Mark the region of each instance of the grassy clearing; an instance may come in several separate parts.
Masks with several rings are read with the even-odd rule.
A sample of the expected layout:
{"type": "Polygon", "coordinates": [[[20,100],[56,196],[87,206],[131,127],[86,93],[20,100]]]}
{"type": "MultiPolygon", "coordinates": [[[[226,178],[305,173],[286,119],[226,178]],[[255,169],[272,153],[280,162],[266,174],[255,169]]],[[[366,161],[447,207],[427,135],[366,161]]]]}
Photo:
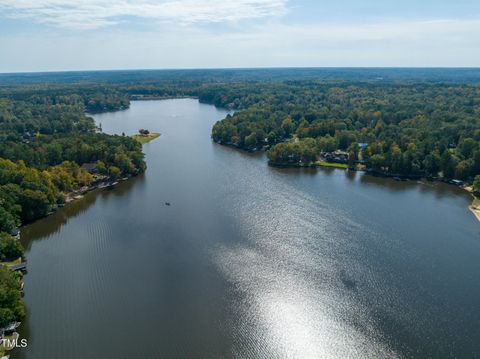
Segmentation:
{"type": "Polygon", "coordinates": [[[317,164],[315,165],[327,167],[331,167],[343,169],[348,169],[348,164],[337,163],[333,163],[324,161],[319,161],[315,163],[317,164]]]}
{"type": "Polygon", "coordinates": [[[0,264],[5,266],[10,267],[14,265],[20,264],[22,263],[22,259],[21,258],[17,258],[17,259],[12,261],[8,261],[0,262],[0,264]]]}
{"type": "Polygon", "coordinates": [[[139,135],[141,134],[132,135],[131,137],[142,144],[144,144],[151,141],[160,136],[160,133],[150,133],[147,135],[139,135]]]}

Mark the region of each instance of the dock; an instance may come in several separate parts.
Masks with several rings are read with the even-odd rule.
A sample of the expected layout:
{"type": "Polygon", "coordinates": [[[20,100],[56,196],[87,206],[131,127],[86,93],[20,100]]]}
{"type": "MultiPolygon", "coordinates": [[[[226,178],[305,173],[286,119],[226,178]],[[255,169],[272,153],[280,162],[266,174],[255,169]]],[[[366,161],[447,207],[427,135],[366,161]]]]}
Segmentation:
{"type": "Polygon", "coordinates": [[[26,264],[27,263],[19,263],[21,264],[17,264],[10,266],[10,270],[15,271],[25,271],[27,267],[26,264]]]}

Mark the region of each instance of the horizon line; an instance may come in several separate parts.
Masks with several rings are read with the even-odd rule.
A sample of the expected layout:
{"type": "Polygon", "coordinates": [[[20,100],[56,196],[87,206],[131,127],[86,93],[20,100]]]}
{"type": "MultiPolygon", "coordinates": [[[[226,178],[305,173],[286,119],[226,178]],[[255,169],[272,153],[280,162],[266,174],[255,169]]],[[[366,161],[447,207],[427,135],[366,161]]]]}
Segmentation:
{"type": "Polygon", "coordinates": [[[130,68],[108,69],[90,69],[68,70],[63,69],[57,70],[52,70],[38,71],[34,70],[30,71],[12,71],[0,72],[0,75],[22,75],[45,74],[77,73],[90,72],[125,72],[132,71],[136,72],[145,71],[192,71],[239,70],[276,70],[289,69],[293,70],[312,69],[351,69],[355,70],[370,69],[400,69],[404,70],[427,69],[443,69],[452,70],[456,69],[473,70],[480,70],[480,66],[261,66],[257,67],[185,67],[145,68],[130,68]]]}

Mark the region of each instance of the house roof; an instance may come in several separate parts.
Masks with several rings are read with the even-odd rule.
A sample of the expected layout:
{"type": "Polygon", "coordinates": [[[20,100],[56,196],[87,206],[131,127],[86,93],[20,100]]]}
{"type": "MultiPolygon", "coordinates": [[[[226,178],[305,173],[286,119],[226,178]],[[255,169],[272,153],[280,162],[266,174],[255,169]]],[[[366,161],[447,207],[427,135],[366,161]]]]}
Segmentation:
{"type": "Polygon", "coordinates": [[[83,169],[89,171],[93,171],[97,169],[95,163],[85,163],[80,167],[83,169]]]}

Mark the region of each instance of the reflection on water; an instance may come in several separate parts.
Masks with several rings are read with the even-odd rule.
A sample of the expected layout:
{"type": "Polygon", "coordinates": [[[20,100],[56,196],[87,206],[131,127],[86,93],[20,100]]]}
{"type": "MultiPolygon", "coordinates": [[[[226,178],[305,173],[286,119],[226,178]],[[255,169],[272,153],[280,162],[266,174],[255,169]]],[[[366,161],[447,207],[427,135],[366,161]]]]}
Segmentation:
{"type": "Polygon", "coordinates": [[[113,190],[109,189],[100,190],[98,189],[88,193],[80,200],[72,202],[66,206],[58,209],[56,212],[49,216],[26,226],[22,227],[22,234],[21,241],[25,249],[29,250],[33,241],[45,239],[59,231],[61,226],[67,223],[69,219],[73,218],[81,214],[88,209],[91,205],[95,204],[97,197],[101,197],[103,199],[108,199],[109,196],[113,196],[120,197],[132,187],[135,183],[144,179],[144,175],[140,175],[125,182],[123,182],[113,190]]]}
{"type": "Polygon", "coordinates": [[[95,192],[22,230],[22,240],[27,246],[29,273],[25,278],[28,318],[20,333],[29,339],[29,349],[15,352],[17,358],[237,357],[241,358],[304,357],[472,357],[480,351],[480,286],[476,285],[480,272],[480,240],[478,223],[468,210],[468,195],[451,186],[437,183],[399,182],[331,168],[289,169],[268,167],[264,154],[249,154],[211,143],[209,136],[212,124],[227,113],[190,99],[149,102],[133,102],[130,110],[94,116],[106,132],[132,134],[142,127],[163,134],[160,138],[143,146],[149,168],[144,176],[122,183],[112,190],[95,192]],[[140,343],[130,344],[133,337],[142,339],[140,343]]]}

